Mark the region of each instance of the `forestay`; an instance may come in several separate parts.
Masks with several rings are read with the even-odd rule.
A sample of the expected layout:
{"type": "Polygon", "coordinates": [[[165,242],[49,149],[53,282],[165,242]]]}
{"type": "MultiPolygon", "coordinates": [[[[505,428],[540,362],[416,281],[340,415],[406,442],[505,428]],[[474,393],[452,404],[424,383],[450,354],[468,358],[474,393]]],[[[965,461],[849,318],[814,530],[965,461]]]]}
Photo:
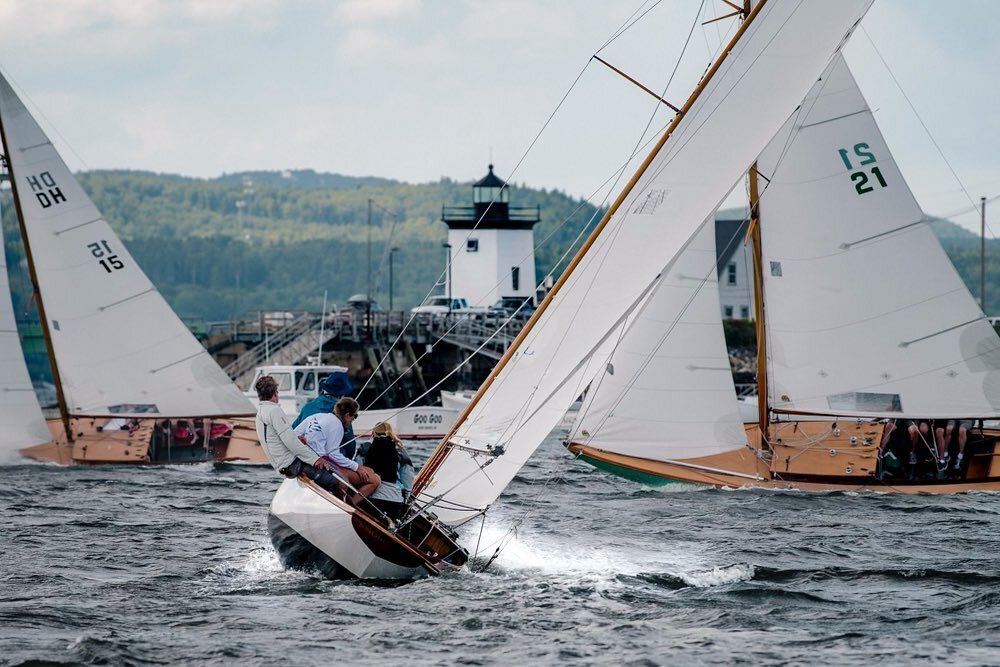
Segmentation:
{"type": "Polygon", "coordinates": [[[706,456],[746,445],[746,437],[740,414],[720,316],[714,220],[712,216],[678,258],[618,344],[603,372],[592,383],[570,436],[572,441],[612,452],[655,460],[706,456]]]}
{"type": "Polygon", "coordinates": [[[478,515],[498,496],[587,383],[583,368],[602,368],[605,361],[597,353],[607,339],[649,292],[660,274],[666,270],[806,93],[869,6],[870,0],[831,3],[824,0],[772,0],[754,10],[758,12],[699,95],[688,103],[669,140],[658,144],[600,234],[543,308],[534,315],[534,325],[490,384],[486,386],[449,443],[442,443],[443,464],[421,475],[422,501],[435,503],[435,511],[445,522],[458,523],[478,515]]]}
{"type": "Polygon", "coordinates": [[[760,204],[771,403],[772,409],[847,416],[990,417],[1000,414],[1000,341],[949,261],[902,176],[845,61],[837,58],[794,116],[761,156],[757,166],[770,180],[760,204]]]}
{"type": "Polygon", "coordinates": [[[0,125],[26,236],[36,274],[69,412],[74,415],[197,416],[252,415],[252,406],[178,318],[120,242],[6,80],[0,77],[0,125]]]}
{"type": "Polygon", "coordinates": [[[0,460],[24,447],[48,442],[51,437],[33,388],[22,350],[16,324],[4,254],[0,252],[0,460]]]}

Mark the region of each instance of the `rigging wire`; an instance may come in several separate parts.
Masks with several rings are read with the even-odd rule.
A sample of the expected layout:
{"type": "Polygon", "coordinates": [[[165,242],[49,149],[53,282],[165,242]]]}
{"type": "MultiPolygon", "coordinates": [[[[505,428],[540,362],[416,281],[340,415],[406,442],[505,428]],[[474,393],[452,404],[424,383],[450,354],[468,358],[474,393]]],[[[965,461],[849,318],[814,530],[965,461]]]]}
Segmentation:
{"type": "MultiPolygon", "coordinates": [[[[572,83],[532,141],[522,155],[508,178],[506,178],[502,188],[506,188],[517,172],[524,161],[559,110],[563,105],[570,94],[577,85],[591,63],[593,59],[589,59],[572,83]]],[[[643,11],[644,2],[606,42],[598,49],[597,53],[604,49],[645,16],[661,2],[657,0],[652,5],[643,11]],[[641,12],[637,19],[634,17],[641,12]]],[[[702,13],[706,0],[702,0],[700,4],[693,23],[678,59],[663,91],[663,95],[666,95],[666,90],[672,82],[675,76],[680,63],[684,56],[690,43],[694,30],[698,23],[698,19],[702,13]]],[[[374,370],[358,393],[359,396],[365,390],[389,357],[392,351],[398,344],[406,328],[404,325],[397,337],[389,346],[386,352],[380,360],[374,370]]],[[[637,149],[633,149],[632,155],[622,166],[616,178],[615,182],[604,197],[601,204],[598,208],[600,210],[607,202],[610,197],[611,192],[616,188],[627,166],[637,153],[637,149]]],[[[569,250],[571,250],[583,235],[583,231],[586,231],[593,223],[596,214],[584,228],[560,259],[546,277],[553,276],[556,268],[560,265],[563,259],[569,255],[569,250]]],[[[406,374],[416,364],[410,364],[412,365],[401,374],[375,399],[369,403],[368,408],[380,398],[406,374]]],[[[497,200],[493,199],[487,208],[487,212],[478,220],[473,228],[466,236],[466,241],[475,232],[482,220],[488,212],[489,208],[497,200]]],[[[539,248],[555,234],[555,232],[568,222],[569,215],[561,224],[540,243],[535,245],[535,249],[539,248]]],[[[447,265],[445,269],[439,276],[438,280],[425,296],[424,299],[428,298],[435,288],[446,277],[447,265]]],[[[474,354],[468,357],[456,366],[456,370],[466,363],[474,354]]],[[[595,192],[601,191],[611,178],[610,176],[595,192]]],[[[408,326],[415,318],[415,314],[412,314],[407,323],[408,326]]],[[[583,205],[583,201],[574,211],[574,214],[583,205]]],[[[449,332],[454,329],[454,325],[447,331],[449,332]]],[[[443,338],[439,337],[437,342],[441,342],[443,338]]],[[[645,132],[648,131],[649,125],[648,123],[645,132]]],[[[544,281],[535,287],[543,285],[544,281]]],[[[426,392],[421,396],[426,396],[426,392]]],[[[448,262],[452,261],[451,257],[448,262]]]]}
{"type": "MultiPolygon", "coordinates": [[[[664,87],[661,97],[665,95],[667,90],[672,82],[675,76],[680,63],[688,49],[691,39],[698,24],[698,20],[701,16],[704,5],[704,0],[696,13],[690,30],[685,41],[684,45],[673,70],[664,87]]],[[[655,137],[647,138],[651,126],[659,109],[659,101],[657,104],[636,144],[633,148],[631,155],[625,163],[629,165],[644,145],[650,142],[655,137]]],[[[504,429],[503,433],[499,436],[498,440],[502,440],[513,427],[513,433],[511,437],[519,431],[524,425],[524,423],[514,426],[517,420],[512,420],[510,424],[504,429]]],[[[534,511],[534,508],[529,508],[521,519],[515,522],[507,535],[515,534],[518,525],[525,520],[530,513],[534,511]]],[[[502,547],[506,545],[505,541],[498,546],[497,550],[489,562],[492,562],[499,554],[502,547]]],[[[616,187],[624,172],[624,167],[618,173],[615,183],[616,187]]],[[[607,243],[613,244],[617,233],[611,235],[607,243]]],[[[580,305],[578,305],[571,321],[572,322],[579,313],[580,305]]],[[[572,327],[567,325],[563,340],[568,334],[572,327]]],[[[543,376],[551,364],[551,359],[542,372],[543,376]]],[[[528,401],[524,403],[523,407],[527,407],[530,402],[531,398],[529,395],[528,401]]],[[[621,224],[616,229],[619,233],[621,229],[621,224]]],[[[621,330],[624,331],[624,323],[621,330]]],[[[601,262],[603,265],[603,258],[601,262]]]]}
{"type": "MultiPolygon", "coordinates": [[[[756,202],[750,202],[743,220],[721,253],[717,253],[708,274],[703,278],[686,303],[682,306],[673,320],[633,374],[610,408],[606,410],[597,425],[589,429],[588,442],[592,442],[605,426],[615,410],[625,398],[688,310],[700,291],[711,279],[713,274],[718,275],[718,264],[720,255],[726,255],[745,231],[749,222],[754,206],[758,204],[766,191],[770,186],[773,180],[765,178],[766,183],[760,191],[756,202]]],[[[801,104],[796,110],[790,131],[774,166],[775,172],[785,159],[798,135],[794,130],[799,119],[807,115],[806,104],[801,104]]],[[[824,81],[817,95],[813,99],[807,111],[811,111],[821,96],[828,82],[824,81]]],[[[593,403],[589,403],[582,408],[583,412],[577,418],[576,425],[581,426],[584,418],[593,403]]],[[[618,348],[617,344],[608,357],[612,359],[618,348]]],[[[714,212],[710,220],[703,224],[714,224],[714,212]]],[[[672,265],[683,250],[676,255],[672,265]]],[[[624,331],[619,340],[619,345],[624,335],[624,331]]],[[[665,274],[660,280],[666,280],[665,274]]],[[[570,434],[575,438],[575,431],[570,434]]],[[[670,265],[664,271],[669,271],[670,265]]],[[[648,300],[643,309],[649,304],[648,300]]]]}
{"type": "MultiPolygon", "coordinates": [[[[639,153],[644,145],[651,141],[650,130],[657,115],[661,109],[659,100],[657,101],[651,113],[643,130],[632,149],[629,157],[617,173],[613,189],[617,190],[618,184],[623,178],[628,165],[632,162],[639,153]]],[[[677,61],[660,94],[661,98],[665,96],[676,75],[680,62],[686,54],[704,5],[704,0],[701,1],[677,61]]],[[[514,436],[524,427],[526,420],[520,423],[516,420],[512,420],[498,436],[498,441],[514,436]]],[[[579,315],[583,302],[581,301],[576,307],[564,329],[560,345],[570,336],[573,329],[573,324],[579,315]]],[[[601,241],[608,247],[614,245],[617,236],[621,231],[623,225],[619,224],[601,241]]],[[[540,377],[545,375],[551,367],[554,358],[550,358],[540,373],[540,377]]],[[[533,391],[522,404],[522,416],[534,395],[533,391]]],[[[607,255],[598,260],[599,266],[603,266],[607,255]]],[[[577,277],[578,273],[568,278],[567,285],[577,277]]],[[[590,281],[595,280],[599,272],[595,271],[590,281]]],[[[583,387],[578,384],[577,396],[583,387]]],[[[542,407],[540,405],[532,414],[542,407]]],[[[512,360],[513,365],[517,360],[512,360]]]]}
{"type": "MultiPolygon", "coordinates": [[[[505,179],[501,191],[506,188],[520,168],[523,163],[577,85],[592,62],[588,59],[576,77],[520,157],[509,177],[505,179]]],[[[416,314],[412,313],[405,327],[401,328],[400,333],[389,347],[386,353],[358,393],[360,395],[379,371],[391,352],[395,348],[406,329],[415,320],[416,314]]],[[[467,241],[478,228],[489,212],[496,199],[495,197],[486,208],[483,214],[465,237],[467,241]]],[[[447,264],[435,284],[425,295],[424,301],[432,294],[437,284],[444,280],[447,273],[447,264]]],[[[449,264],[452,260],[451,253],[449,249],[449,264]]]]}
{"type": "MultiPolygon", "coordinates": [[[[979,206],[968,191],[964,183],[950,162],[904,89],[895,74],[886,61],[865,28],[861,25],[861,29],[875,53],[907,103],[911,110],[947,167],[953,177],[968,200],[973,210],[979,206]]],[[[991,236],[996,240],[996,235],[987,223],[986,227],[990,232],[991,236]]]]}

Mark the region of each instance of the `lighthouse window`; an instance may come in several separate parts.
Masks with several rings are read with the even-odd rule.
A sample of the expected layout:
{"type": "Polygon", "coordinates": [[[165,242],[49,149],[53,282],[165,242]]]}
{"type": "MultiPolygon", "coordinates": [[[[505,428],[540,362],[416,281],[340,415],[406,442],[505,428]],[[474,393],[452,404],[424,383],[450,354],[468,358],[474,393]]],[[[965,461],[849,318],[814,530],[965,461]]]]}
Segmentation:
{"type": "Polygon", "coordinates": [[[468,238],[466,244],[466,252],[477,252],[479,247],[478,239],[472,238],[468,238]]]}
{"type": "Polygon", "coordinates": [[[519,291],[519,279],[520,267],[512,267],[511,271],[512,285],[512,289],[515,291],[519,291]]]}

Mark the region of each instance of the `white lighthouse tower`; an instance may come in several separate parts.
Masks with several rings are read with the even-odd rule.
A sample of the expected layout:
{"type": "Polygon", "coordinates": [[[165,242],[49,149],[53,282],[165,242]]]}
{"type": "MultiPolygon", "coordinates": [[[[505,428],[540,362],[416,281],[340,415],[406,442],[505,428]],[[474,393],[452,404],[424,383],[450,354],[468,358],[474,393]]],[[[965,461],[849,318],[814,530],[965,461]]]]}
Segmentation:
{"type": "Polygon", "coordinates": [[[442,219],[449,227],[446,249],[449,257],[446,275],[446,295],[466,298],[471,306],[489,306],[502,299],[535,302],[535,262],[533,246],[533,227],[539,220],[540,207],[510,207],[509,202],[510,188],[493,173],[493,165],[489,164],[489,173],[473,185],[473,207],[443,207],[442,219]]]}

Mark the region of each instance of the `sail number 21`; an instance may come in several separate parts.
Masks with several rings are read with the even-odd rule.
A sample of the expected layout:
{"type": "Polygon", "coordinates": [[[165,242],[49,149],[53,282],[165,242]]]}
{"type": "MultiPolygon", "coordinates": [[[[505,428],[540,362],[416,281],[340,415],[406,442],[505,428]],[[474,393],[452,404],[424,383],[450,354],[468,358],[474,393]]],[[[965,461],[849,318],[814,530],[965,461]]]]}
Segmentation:
{"type": "Polygon", "coordinates": [[[103,240],[86,245],[94,257],[98,258],[100,265],[109,273],[124,268],[124,264],[118,256],[114,254],[106,240],[103,240]]]}
{"type": "MultiPolygon", "coordinates": [[[[850,177],[855,186],[856,192],[860,195],[874,191],[874,186],[869,184],[869,174],[864,169],[851,172],[850,177]]],[[[858,165],[863,166],[876,163],[877,159],[871,151],[868,143],[860,142],[853,146],[854,157],[858,159],[858,165]]],[[[850,170],[855,169],[850,155],[847,149],[841,148],[838,152],[846,167],[850,170]]],[[[887,184],[878,166],[872,166],[869,171],[883,189],[887,184]]]]}

